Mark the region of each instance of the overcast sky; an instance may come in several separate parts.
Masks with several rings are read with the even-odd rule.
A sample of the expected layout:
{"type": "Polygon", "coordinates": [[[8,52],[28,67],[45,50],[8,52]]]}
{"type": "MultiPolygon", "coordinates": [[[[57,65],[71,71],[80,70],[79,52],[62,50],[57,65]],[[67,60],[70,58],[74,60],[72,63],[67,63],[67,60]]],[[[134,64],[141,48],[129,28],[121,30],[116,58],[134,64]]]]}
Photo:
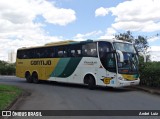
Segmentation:
{"type": "Polygon", "coordinates": [[[122,33],[128,30],[132,31],[133,36],[137,37],[138,35],[147,36],[149,37],[148,41],[150,46],[151,46],[150,50],[160,53],[160,37],[155,35],[158,33],[160,34],[160,0],[0,0],[0,60],[8,60],[8,53],[12,50],[16,50],[21,47],[26,47],[38,45],[44,45],[45,43],[57,41],[70,40],[77,40],[96,39],[113,38],[113,35],[117,33],[122,33]]]}

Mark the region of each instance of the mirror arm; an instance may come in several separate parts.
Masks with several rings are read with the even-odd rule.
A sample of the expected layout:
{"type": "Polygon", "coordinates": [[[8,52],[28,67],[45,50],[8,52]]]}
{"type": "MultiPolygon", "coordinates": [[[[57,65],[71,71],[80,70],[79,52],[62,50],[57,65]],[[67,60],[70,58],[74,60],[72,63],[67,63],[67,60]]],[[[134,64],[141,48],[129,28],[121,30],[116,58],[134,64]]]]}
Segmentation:
{"type": "Polygon", "coordinates": [[[120,56],[120,62],[124,62],[124,58],[123,54],[120,50],[116,50],[116,51],[120,56]]]}

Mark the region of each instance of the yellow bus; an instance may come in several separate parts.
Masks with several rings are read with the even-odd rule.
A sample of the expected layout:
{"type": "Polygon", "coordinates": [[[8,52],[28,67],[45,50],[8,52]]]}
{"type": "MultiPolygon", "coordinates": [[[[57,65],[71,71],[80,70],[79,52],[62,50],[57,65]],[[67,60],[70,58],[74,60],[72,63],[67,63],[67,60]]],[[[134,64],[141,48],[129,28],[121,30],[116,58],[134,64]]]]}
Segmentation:
{"type": "Polygon", "coordinates": [[[21,48],[17,50],[16,67],[16,77],[26,78],[26,81],[30,83],[39,83],[40,80],[50,81],[54,81],[72,83],[83,84],[87,84],[90,89],[93,89],[96,85],[114,87],[120,87],[134,85],[138,85],[140,81],[139,77],[138,68],[138,56],[136,51],[132,43],[114,39],[108,40],[99,40],[95,41],[91,40],[83,41],[68,41],[52,43],[49,43],[43,46],[35,47],[21,48]]]}

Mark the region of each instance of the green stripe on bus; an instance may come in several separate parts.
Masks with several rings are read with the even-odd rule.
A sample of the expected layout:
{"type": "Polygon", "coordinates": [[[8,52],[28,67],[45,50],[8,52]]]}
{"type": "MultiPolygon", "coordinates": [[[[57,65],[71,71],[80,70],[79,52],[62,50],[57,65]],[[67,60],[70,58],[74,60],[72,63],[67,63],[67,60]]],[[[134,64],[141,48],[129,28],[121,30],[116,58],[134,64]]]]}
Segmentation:
{"type": "Polygon", "coordinates": [[[60,77],[64,77],[62,78],[67,77],[68,77],[74,72],[82,58],[81,57],[79,58],[71,58],[67,65],[65,69],[62,73],[62,74],[58,76],[60,77]]]}
{"type": "Polygon", "coordinates": [[[74,72],[82,58],[82,57],[78,58],[61,58],[57,64],[54,70],[51,75],[51,77],[59,77],[63,78],[68,77],[74,72]]]}
{"type": "Polygon", "coordinates": [[[61,75],[65,69],[67,65],[70,60],[70,58],[61,58],[57,64],[54,70],[51,75],[51,77],[59,77],[59,75],[61,75]]]}

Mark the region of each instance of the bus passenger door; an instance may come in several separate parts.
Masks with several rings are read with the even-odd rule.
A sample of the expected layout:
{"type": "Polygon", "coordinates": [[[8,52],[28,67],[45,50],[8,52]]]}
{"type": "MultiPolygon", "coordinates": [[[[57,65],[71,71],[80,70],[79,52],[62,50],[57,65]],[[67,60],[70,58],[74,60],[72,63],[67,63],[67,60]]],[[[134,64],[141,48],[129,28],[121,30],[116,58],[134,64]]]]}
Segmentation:
{"type": "Polygon", "coordinates": [[[117,74],[116,71],[117,73],[116,64],[115,53],[111,52],[108,53],[104,56],[106,57],[101,58],[101,62],[103,66],[100,70],[99,68],[99,72],[100,74],[103,78],[101,79],[105,85],[106,84],[108,86],[114,86],[116,83],[117,74]]]}
{"type": "Polygon", "coordinates": [[[116,77],[116,59],[115,55],[116,55],[114,51],[113,53],[113,48],[111,43],[109,42],[104,41],[100,41],[98,45],[99,47],[99,55],[100,61],[102,65],[101,67],[103,68],[99,69],[99,71],[100,75],[104,78],[100,79],[103,81],[103,85],[106,84],[108,86],[115,85],[116,77]]]}

